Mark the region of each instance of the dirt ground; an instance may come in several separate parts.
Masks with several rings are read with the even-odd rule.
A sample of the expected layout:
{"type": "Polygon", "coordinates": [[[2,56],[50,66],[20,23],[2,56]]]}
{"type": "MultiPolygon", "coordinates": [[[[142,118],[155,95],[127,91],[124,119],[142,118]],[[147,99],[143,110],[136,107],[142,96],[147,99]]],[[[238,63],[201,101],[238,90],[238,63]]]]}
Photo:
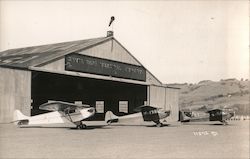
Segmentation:
{"type": "Polygon", "coordinates": [[[86,158],[134,158],[142,159],[161,158],[220,158],[249,158],[249,121],[230,121],[228,126],[217,125],[204,123],[196,125],[184,125],[177,123],[159,128],[150,125],[138,126],[102,126],[95,123],[95,126],[91,126],[87,129],[83,130],[78,130],[71,128],[18,128],[11,124],[0,124],[0,158],[86,158]]]}

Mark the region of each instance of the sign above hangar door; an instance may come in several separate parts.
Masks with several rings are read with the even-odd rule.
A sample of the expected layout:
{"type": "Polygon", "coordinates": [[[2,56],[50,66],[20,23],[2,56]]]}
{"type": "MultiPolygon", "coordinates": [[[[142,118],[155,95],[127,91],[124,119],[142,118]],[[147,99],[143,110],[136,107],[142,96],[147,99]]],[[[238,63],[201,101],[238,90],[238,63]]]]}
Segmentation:
{"type": "Polygon", "coordinates": [[[130,79],[138,80],[142,81],[146,81],[146,71],[143,67],[135,65],[119,62],[105,59],[99,58],[73,53],[73,54],[66,55],[65,60],[65,70],[72,71],[87,73],[116,77],[130,79]]]}

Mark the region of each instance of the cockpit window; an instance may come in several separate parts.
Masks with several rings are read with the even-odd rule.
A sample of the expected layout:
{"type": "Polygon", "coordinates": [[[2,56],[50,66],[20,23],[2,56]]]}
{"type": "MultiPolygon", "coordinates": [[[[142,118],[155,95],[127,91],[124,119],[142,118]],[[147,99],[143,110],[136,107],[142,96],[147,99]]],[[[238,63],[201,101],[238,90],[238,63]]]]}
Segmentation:
{"type": "Polygon", "coordinates": [[[66,109],[64,110],[65,114],[75,113],[77,111],[74,109],[66,109]]]}

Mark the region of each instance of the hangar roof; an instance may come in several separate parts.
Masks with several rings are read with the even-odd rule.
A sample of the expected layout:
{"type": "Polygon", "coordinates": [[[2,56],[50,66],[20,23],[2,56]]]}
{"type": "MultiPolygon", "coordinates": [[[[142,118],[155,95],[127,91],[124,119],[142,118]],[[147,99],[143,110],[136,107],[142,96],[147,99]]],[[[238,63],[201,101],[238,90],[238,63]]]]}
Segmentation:
{"type": "MultiPolygon", "coordinates": [[[[74,52],[81,51],[88,48],[92,47],[112,39],[116,40],[119,43],[113,36],[109,36],[105,37],[102,37],[76,41],[66,42],[51,44],[36,46],[20,48],[7,50],[2,52],[0,52],[0,67],[6,67],[24,69],[30,69],[50,61],[61,57],[74,52]]],[[[161,83],[152,73],[150,73],[155,79],[161,83]]],[[[142,65],[132,54],[130,55],[134,58],[142,65]]],[[[147,69],[146,70],[149,72],[147,69]]]]}
{"type": "Polygon", "coordinates": [[[96,38],[84,40],[75,41],[67,42],[52,44],[37,46],[28,47],[15,49],[5,50],[7,51],[0,52],[0,66],[12,67],[19,68],[28,69],[28,67],[32,66],[36,66],[49,60],[57,58],[76,51],[79,51],[103,42],[113,37],[102,37],[100,38],[96,38]]]}

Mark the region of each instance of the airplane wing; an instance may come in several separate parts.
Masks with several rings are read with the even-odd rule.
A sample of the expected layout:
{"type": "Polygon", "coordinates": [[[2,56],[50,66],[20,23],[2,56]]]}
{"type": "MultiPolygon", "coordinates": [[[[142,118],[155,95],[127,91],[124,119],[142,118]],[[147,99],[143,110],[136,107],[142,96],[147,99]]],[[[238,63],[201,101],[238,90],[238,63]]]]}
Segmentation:
{"type": "Polygon", "coordinates": [[[77,108],[89,108],[90,106],[85,104],[79,105],[78,105],[71,103],[59,101],[52,101],[54,102],[49,102],[41,105],[40,104],[39,109],[43,110],[52,111],[64,111],[66,109],[75,110],[77,108]]]}
{"type": "Polygon", "coordinates": [[[212,112],[221,111],[221,109],[216,108],[214,109],[210,109],[206,111],[207,113],[212,112]]]}
{"type": "Polygon", "coordinates": [[[150,121],[159,122],[160,116],[159,118],[158,110],[159,108],[147,105],[142,105],[144,106],[140,106],[134,109],[134,111],[141,112],[143,117],[143,120],[146,121],[150,121]]]}
{"type": "Polygon", "coordinates": [[[152,110],[159,109],[159,108],[151,106],[145,105],[137,107],[133,110],[136,112],[141,112],[148,111],[152,110]]]}
{"type": "Polygon", "coordinates": [[[222,114],[222,109],[221,109],[215,108],[217,109],[211,109],[206,111],[206,113],[213,114],[214,115],[218,115],[222,114]]]}

